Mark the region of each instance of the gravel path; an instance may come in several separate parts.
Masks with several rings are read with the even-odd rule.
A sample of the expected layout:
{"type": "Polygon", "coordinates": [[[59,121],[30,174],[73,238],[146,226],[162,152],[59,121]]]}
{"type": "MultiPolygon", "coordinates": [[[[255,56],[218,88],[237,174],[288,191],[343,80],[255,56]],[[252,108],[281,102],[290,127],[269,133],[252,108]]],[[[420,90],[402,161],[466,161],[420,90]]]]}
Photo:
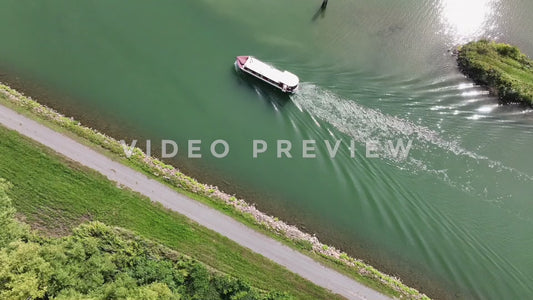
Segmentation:
{"type": "Polygon", "coordinates": [[[218,211],[185,196],[157,181],[149,178],[143,174],[113,160],[78,142],[1,105],[0,106],[0,123],[6,127],[15,130],[28,137],[79,163],[97,171],[116,182],[148,197],[153,201],[159,202],[168,208],[184,215],[202,225],[225,236],[243,246],[268,258],[316,284],[343,296],[349,299],[389,299],[389,298],[329,268],[323,266],[309,257],[294,250],[289,247],[246,226],[226,215],[218,211]]]}

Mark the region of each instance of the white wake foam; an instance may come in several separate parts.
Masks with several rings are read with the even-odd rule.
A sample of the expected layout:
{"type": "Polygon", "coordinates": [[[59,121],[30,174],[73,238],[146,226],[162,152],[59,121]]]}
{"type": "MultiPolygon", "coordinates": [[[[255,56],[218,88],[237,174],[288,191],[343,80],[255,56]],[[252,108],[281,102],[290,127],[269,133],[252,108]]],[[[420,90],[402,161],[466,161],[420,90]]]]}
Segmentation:
{"type": "Polygon", "coordinates": [[[463,148],[458,141],[445,139],[438,132],[404,119],[382,113],[380,110],[366,107],[359,105],[356,101],[344,99],[328,91],[309,83],[302,83],[299,92],[292,96],[292,100],[299,109],[308,112],[316,123],[315,117],[330,124],[359,143],[365,143],[369,141],[378,141],[384,143],[389,140],[394,141],[401,139],[405,141],[413,140],[412,149],[407,159],[398,159],[386,151],[380,152],[380,158],[391,161],[397,167],[414,172],[425,172],[438,177],[449,184],[468,192],[484,193],[487,182],[475,182],[474,176],[468,166],[483,163],[485,167],[497,172],[505,172],[523,181],[533,181],[533,176],[507,166],[502,163],[463,148]],[[451,171],[445,168],[434,166],[435,162],[454,161],[460,160],[465,160],[464,169],[451,171]]]}

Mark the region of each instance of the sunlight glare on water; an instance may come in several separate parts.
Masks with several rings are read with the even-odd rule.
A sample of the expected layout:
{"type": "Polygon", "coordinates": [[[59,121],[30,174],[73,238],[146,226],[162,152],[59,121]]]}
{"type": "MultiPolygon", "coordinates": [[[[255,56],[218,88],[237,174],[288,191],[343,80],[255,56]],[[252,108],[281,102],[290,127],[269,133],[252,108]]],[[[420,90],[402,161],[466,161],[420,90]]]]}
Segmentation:
{"type": "Polygon", "coordinates": [[[470,0],[466,1],[462,0],[442,0],[440,4],[441,7],[440,12],[441,20],[445,28],[444,32],[448,35],[450,35],[456,43],[461,43],[473,38],[481,37],[490,29],[494,29],[495,27],[494,17],[496,13],[496,8],[499,0],[470,0]]]}

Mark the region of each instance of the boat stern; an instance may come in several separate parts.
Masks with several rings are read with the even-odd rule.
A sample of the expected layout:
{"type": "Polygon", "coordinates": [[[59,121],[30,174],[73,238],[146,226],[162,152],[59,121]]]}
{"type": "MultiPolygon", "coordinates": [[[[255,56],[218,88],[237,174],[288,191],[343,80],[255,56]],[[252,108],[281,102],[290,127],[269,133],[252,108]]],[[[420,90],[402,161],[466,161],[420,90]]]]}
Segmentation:
{"type": "Polygon", "coordinates": [[[283,89],[281,89],[285,92],[294,93],[297,91],[299,84],[299,77],[294,74],[290,72],[284,70],[283,75],[283,79],[282,81],[283,85],[283,89]]]}

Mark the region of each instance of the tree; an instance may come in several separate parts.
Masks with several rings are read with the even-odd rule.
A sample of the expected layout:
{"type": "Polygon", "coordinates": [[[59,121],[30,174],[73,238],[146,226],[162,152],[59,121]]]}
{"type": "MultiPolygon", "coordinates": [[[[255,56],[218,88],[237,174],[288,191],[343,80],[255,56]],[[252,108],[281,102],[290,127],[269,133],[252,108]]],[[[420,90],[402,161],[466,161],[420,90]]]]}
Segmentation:
{"type": "Polygon", "coordinates": [[[30,233],[28,226],[19,222],[15,218],[16,212],[6,192],[12,185],[0,178],[0,257],[0,299],[53,299],[64,300],[69,299],[90,300],[139,299],[143,300],[214,299],[234,300],[271,299],[289,299],[285,294],[261,292],[243,281],[208,270],[203,264],[188,257],[178,255],[172,250],[146,240],[122,229],[113,228],[99,222],[84,224],[73,230],[73,235],[61,238],[49,238],[30,233]]]}
{"type": "Polygon", "coordinates": [[[0,243],[0,248],[7,246],[11,242],[15,240],[23,235],[27,232],[27,227],[15,220],[16,209],[12,205],[12,203],[7,194],[7,190],[11,188],[11,184],[4,179],[0,177],[0,243]]]}

